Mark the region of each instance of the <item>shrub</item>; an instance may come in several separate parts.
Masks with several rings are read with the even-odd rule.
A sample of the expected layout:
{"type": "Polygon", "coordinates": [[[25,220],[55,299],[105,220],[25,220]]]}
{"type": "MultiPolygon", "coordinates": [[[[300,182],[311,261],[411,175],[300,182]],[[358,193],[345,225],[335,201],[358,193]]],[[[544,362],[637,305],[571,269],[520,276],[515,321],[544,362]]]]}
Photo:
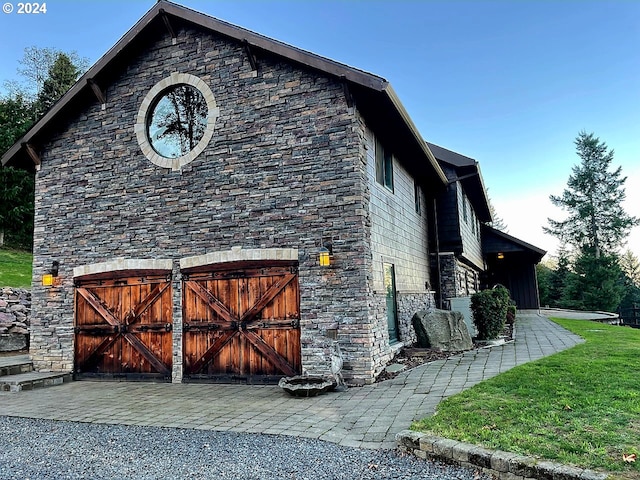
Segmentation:
{"type": "Polygon", "coordinates": [[[506,320],[508,324],[512,325],[515,323],[516,313],[516,306],[514,305],[509,305],[507,308],[506,320]]]}
{"type": "Polygon", "coordinates": [[[471,308],[473,315],[473,320],[478,332],[478,338],[482,340],[496,339],[504,329],[505,323],[507,316],[507,310],[510,304],[510,296],[508,290],[500,284],[492,289],[485,290],[477,293],[471,296],[471,308]]]}

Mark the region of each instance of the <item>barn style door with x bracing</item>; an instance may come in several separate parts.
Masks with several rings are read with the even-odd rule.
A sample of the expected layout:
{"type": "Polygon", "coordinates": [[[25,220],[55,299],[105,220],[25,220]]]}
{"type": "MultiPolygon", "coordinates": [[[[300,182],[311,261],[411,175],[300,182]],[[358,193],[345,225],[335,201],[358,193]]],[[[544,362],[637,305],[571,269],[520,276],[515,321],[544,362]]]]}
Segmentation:
{"type": "Polygon", "coordinates": [[[210,268],[206,271],[183,273],[183,378],[187,381],[212,381],[223,382],[272,383],[285,376],[301,374],[300,319],[298,273],[297,263],[285,262],[239,262],[210,268]]]}
{"type": "Polygon", "coordinates": [[[102,378],[171,380],[172,362],[172,301],[170,275],[158,274],[123,278],[76,280],[75,301],[75,378],[102,378]]]}

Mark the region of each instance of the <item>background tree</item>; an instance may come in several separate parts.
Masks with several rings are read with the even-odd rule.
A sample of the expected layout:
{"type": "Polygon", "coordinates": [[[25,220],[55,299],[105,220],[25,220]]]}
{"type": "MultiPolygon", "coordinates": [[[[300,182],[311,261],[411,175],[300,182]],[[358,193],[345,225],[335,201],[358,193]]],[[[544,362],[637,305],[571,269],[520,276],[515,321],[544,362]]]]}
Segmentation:
{"type": "Polygon", "coordinates": [[[47,78],[43,82],[42,87],[38,94],[35,104],[38,115],[42,115],[45,112],[74,85],[80,73],[79,69],[65,53],[59,53],[49,70],[47,78]]]}
{"type": "Polygon", "coordinates": [[[0,168],[0,247],[6,242],[10,246],[26,249],[32,249],[32,243],[34,206],[33,202],[34,192],[34,185],[33,176],[27,172],[11,168],[0,168]]]}
{"type": "Polygon", "coordinates": [[[582,130],[575,141],[576,151],[582,163],[573,167],[566,188],[561,196],[550,195],[552,203],[567,211],[569,215],[564,221],[558,221],[548,218],[549,227],[543,227],[544,231],[555,236],[578,249],[586,248],[585,252],[592,252],[597,259],[602,252],[612,253],[622,246],[632,227],[638,224],[638,219],[627,214],[622,207],[625,196],[624,184],[627,178],[621,176],[621,166],[610,172],[614,153],[592,133],[588,134],[582,130]]]}
{"type": "Polygon", "coordinates": [[[633,284],[640,288],[640,262],[636,256],[629,250],[626,250],[620,258],[620,266],[625,275],[626,275],[633,284]]]}
{"type": "Polygon", "coordinates": [[[4,154],[18,139],[20,139],[32,124],[35,116],[33,104],[26,100],[22,95],[19,94],[12,98],[6,98],[0,99],[0,155],[4,154]]]}
{"type": "MultiPolygon", "coordinates": [[[[33,175],[28,172],[6,167],[0,169],[0,247],[6,243],[15,247],[30,248],[32,243],[31,237],[33,228],[33,202],[34,180],[33,175]]],[[[0,99],[0,155],[10,148],[30,127],[34,119],[34,105],[24,99],[20,94],[13,98],[0,99]]]]}
{"type": "Polygon", "coordinates": [[[614,254],[603,253],[597,258],[593,247],[584,247],[573,264],[573,274],[566,277],[561,303],[563,307],[572,309],[615,312],[618,308],[625,291],[622,280],[623,274],[618,264],[618,257],[614,254]]]}
{"type": "Polygon", "coordinates": [[[547,265],[542,263],[536,264],[536,275],[538,284],[539,300],[541,306],[551,306],[550,293],[550,279],[554,271],[547,265]]]}
{"type": "MultiPolygon", "coordinates": [[[[488,196],[488,200],[489,208],[492,220],[488,225],[493,228],[502,232],[508,233],[508,227],[505,221],[498,215],[497,211],[494,206],[490,196],[488,196]]],[[[487,192],[488,195],[488,189],[487,192]]]]}
{"type": "Polygon", "coordinates": [[[18,73],[22,79],[22,81],[4,82],[5,89],[12,98],[19,94],[29,101],[34,102],[37,98],[43,87],[45,82],[49,76],[51,69],[60,55],[64,54],[76,68],[78,72],[78,76],[86,71],[89,65],[89,61],[86,57],[81,57],[74,51],[65,53],[55,48],[30,46],[24,49],[23,57],[19,62],[18,73]]]}
{"type": "MultiPolygon", "coordinates": [[[[49,108],[73,85],[88,63],[87,59],[82,59],[74,52],[66,54],[55,49],[31,47],[26,49],[18,71],[24,78],[23,82],[3,83],[9,93],[0,99],[0,157],[25,134],[38,117],[49,108]]],[[[5,244],[15,247],[28,249],[32,248],[34,177],[32,173],[7,167],[0,168],[0,246],[5,244]]]]}

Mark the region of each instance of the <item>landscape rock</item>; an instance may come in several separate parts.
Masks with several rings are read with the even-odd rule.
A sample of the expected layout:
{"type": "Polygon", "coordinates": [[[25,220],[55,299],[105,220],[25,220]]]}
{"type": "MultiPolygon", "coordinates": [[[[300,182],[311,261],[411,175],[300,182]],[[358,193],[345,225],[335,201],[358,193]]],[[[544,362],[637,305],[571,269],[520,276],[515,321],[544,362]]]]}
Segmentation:
{"type": "Polygon", "coordinates": [[[473,343],[467,327],[464,320],[464,316],[459,312],[448,311],[444,310],[417,311],[412,320],[412,323],[417,335],[418,345],[423,348],[430,348],[445,351],[461,351],[473,349],[473,343]]]}

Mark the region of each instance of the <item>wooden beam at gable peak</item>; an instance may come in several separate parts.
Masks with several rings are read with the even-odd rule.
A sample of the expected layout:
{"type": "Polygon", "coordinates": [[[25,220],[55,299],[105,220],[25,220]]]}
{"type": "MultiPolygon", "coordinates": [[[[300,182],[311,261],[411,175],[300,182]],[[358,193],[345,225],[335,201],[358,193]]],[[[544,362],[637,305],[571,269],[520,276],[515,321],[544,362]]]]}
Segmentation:
{"type": "Polygon", "coordinates": [[[354,99],[349,87],[346,77],[343,75],[341,78],[342,85],[345,98],[348,108],[349,108],[353,107],[354,103],[354,99]]]}
{"type": "Polygon", "coordinates": [[[31,144],[27,143],[23,143],[22,145],[35,166],[36,170],[39,170],[41,165],[41,160],[39,156],[31,144]]]}
{"type": "Polygon", "coordinates": [[[173,28],[166,12],[164,8],[159,8],[159,12],[166,27],[172,39],[172,44],[175,45],[177,41],[177,36],[173,28]]]}
{"type": "Polygon", "coordinates": [[[106,106],[106,94],[92,78],[88,78],[90,79],[87,79],[87,83],[91,88],[94,94],[100,103],[103,107],[106,106]]]}
{"type": "Polygon", "coordinates": [[[257,59],[248,41],[249,40],[244,39],[242,43],[243,43],[245,51],[248,57],[251,67],[252,71],[257,71],[257,59]]]}

